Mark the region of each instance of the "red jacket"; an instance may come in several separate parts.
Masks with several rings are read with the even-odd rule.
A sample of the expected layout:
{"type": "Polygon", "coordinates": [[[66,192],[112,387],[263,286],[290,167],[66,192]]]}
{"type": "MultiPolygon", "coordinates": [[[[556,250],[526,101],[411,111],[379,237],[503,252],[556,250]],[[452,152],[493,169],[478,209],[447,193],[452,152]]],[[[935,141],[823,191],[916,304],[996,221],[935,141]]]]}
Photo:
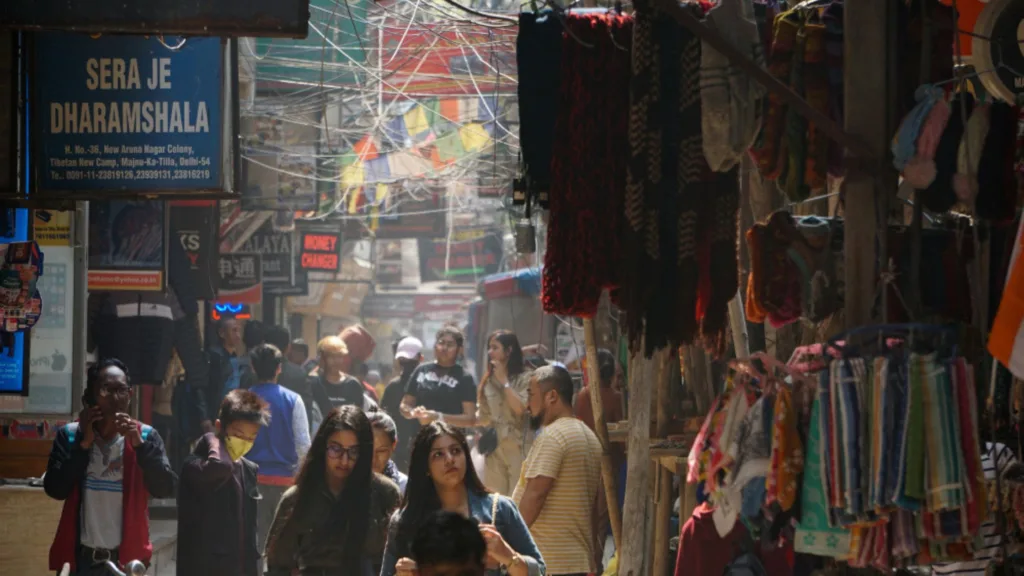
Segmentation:
{"type": "MultiPolygon", "coordinates": [[[[123,513],[122,540],[118,551],[121,562],[140,560],[148,565],[152,555],[152,546],[149,537],[148,499],[152,491],[155,498],[173,495],[176,478],[167,461],[162,441],[154,429],[139,423],[143,443],[137,450],[125,441],[123,456],[123,513]],[[144,478],[143,467],[151,469],[151,479],[144,478]]],[[[54,540],[49,553],[49,569],[59,571],[66,562],[71,565],[72,573],[76,569],[77,551],[79,543],[80,513],[82,501],[81,490],[89,460],[89,451],[82,450],[76,441],[78,423],[74,422],[60,428],[55,439],[44,481],[44,488],[49,496],[65,501],[54,540]]]]}

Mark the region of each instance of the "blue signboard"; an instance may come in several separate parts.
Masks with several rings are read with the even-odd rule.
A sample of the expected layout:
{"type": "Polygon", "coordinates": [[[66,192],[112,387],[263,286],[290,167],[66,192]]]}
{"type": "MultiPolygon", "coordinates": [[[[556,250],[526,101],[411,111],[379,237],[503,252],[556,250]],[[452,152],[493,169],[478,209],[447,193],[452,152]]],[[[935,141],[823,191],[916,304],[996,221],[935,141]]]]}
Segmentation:
{"type": "Polygon", "coordinates": [[[41,33],[36,35],[31,83],[37,191],[84,192],[114,191],[133,192],[185,192],[222,190],[224,58],[219,38],[189,38],[178,48],[179,39],[132,36],[100,36],[60,33],[41,33]]]}

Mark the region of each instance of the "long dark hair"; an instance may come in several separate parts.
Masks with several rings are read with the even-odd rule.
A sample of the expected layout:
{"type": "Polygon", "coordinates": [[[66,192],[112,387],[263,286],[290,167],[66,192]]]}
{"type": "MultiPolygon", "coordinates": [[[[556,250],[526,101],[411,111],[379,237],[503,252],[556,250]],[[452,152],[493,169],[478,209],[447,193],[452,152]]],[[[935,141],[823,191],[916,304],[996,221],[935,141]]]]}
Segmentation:
{"type": "MultiPolygon", "coordinates": [[[[506,330],[496,330],[488,336],[487,342],[488,348],[494,339],[506,350],[508,355],[507,362],[507,370],[509,378],[514,378],[525,371],[523,352],[517,337],[513,332],[506,330]]],[[[486,381],[493,374],[493,364],[488,358],[487,369],[484,379],[486,381]]]]}
{"type": "Polygon", "coordinates": [[[346,562],[360,562],[369,525],[371,490],[374,475],[372,469],[373,445],[373,433],[370,421],[362,410],[355,406],[344,406],[331,410],[319,428],[303,461],[295,481],[299,493],[296,509],[307,510],[317,505],[319,491],[326,489],[327,447],[329,437],[337,431],[352,431],[358,439],[359,455],[354,468],[334,506],[326,524],[314,532],[313,539],[335,543],[344,537],[343,556],[346,562]]]}
{"type": "Polygon", "coordinates": [[[467,491],[479,494],[487,494],[491,492],[479,478],[473,464],[469,446],[465,435],[459,428],[454,428],[445,422],[435,421],[422,428],[414,440],[406,490],[402,503],[402,513],[397,532],[399,542],[412,543],[419,526],[442,507],[433,481],[429,474],[429,460],[434,441],[443,436],[449,436],[462,447],[466,460],[466,470],[464,481],[467,491]]]}

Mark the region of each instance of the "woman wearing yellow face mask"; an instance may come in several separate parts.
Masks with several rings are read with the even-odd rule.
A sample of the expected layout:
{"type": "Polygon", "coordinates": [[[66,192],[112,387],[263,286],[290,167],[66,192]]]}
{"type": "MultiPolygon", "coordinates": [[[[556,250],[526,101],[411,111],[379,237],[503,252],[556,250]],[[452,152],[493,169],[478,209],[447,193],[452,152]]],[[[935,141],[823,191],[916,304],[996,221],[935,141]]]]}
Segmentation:
{"type": "Polygon", "coordinates": [[[267,425],[270,415],[269,406],[259,395],[247,390],[237,389],[228,393],[221,405],[215,427],[217,431],[203,436],[183,466],[179,487],[178,508],[178,574],[193,576],[236,574],[243,576],[257,576],[261,573],[256,528],[258,494],[257,483],[257,465],[245,459],[262,427],[267,425]]]}

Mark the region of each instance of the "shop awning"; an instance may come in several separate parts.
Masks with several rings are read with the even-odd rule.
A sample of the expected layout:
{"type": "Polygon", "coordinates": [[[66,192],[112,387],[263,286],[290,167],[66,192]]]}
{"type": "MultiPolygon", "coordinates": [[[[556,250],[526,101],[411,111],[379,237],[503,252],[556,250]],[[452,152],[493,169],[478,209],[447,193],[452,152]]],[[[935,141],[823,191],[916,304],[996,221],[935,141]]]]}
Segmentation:
{"type": "Polygon", "coordinates": [[[524,268],[518,270],[491,275],[484,278],[481,282],[479,291],[485,300],[489,300],[519,296],[538,296],[541,291],[541,268],[524,268]]]}

